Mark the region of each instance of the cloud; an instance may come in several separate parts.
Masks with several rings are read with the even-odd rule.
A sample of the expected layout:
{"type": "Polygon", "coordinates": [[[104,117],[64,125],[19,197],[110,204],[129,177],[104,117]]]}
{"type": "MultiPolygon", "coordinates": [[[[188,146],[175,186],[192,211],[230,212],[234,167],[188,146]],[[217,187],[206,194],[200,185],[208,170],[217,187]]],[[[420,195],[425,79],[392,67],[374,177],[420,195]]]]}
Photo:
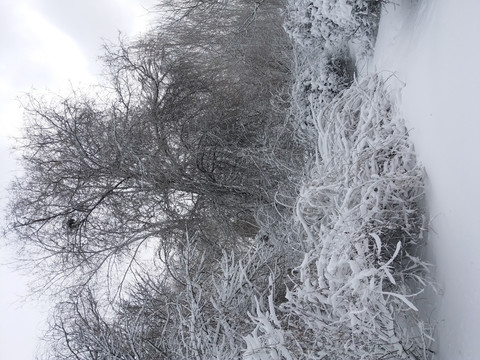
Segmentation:
{"type": "Polygon", "coordinates": [[[35,45],[29,48],[26,59],[31,64],[38,65],[44,67],[48,72],[52,80],[63,79],[67,78],[74,81],[83,79],[88,80],[91,76],[88,70],[88,61],[83,50],[76,41],[50,22],[40,13],[28,7],[23,7],[21,10],[24,23],[24,30],[30,38],[35,40],[35,45]]]}
{"type": "Polygon", "coordinates": [[[75,41],[57,27],[53,25],[40,13],[30,7],[25,2],[10,7],[7,21],[2,24],[2,33],[7,33],[9,37],[3,36],[0,40],[0,46],[4,49],[0,56],[0,77],[14,89],[25,90],[33,86],[55,86],[60,82],[68,80],[76,81],[81,79],[92,80],[88,70],[87,60],[82,51],[75,41]]]}
{"type": "Polygon", "coordinates": [[[74,40],[57,27],[52,24],[40,13],[32,8],[25,2],[9,3],[10,6],[0,6],[0,62],[0,121],[2,134],[10,135],[16,135],[17,129],[21,124],[22,115],[16,98],[23,93],[29,91],[33,88],[42,89],[48,88],[55,91],[70,86],[70,82],[88,84],[95,80],[88,70],[88,62],[81,49],[74,40]]]}
{"type": "Polygon", "coordinates": [[[142,15],[147,12],[138,1],[126,0],[104,0],[100,1],[96,0],[69,1],[59,0],[38,0],[32,7],[44,15],[45,19],[62,31],[77,43],[87,58],[89,63],[89,70],[95,74],[99,74],[99,65],[96,61],[97,57],[101,54],[104,40],[114,41],[118,38],[119,32],[126,34],[131,34],[139,30],[139,24],[142,20],[142,15]]]}

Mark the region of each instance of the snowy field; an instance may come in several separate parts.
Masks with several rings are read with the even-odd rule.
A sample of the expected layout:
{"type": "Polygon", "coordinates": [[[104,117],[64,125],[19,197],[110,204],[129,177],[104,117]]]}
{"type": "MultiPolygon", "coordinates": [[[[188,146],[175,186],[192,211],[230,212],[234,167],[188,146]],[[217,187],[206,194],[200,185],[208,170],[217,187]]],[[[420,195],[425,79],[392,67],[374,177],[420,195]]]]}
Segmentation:
{"type": "Polygon", "coordinates": [[[435,264],[438,295],[430,294],[424,307],[425,317],[437,323],[436,340],[436,359],[480,359],[480,236],[478,231],[480,191],[480,91],[478,83],[480,79],[480,51],[478,47],[480,1],[472,0],[458,2],[451,0],[423,1],[405,0],[387,6],[383,13],[377,42],[373,68],[390,78],[391,89],[400,89],[399,102],[419,159],[425,167],[429,178],[430,188],[429,202],[431,223],[428,245],[429,260],[435,264]]]}

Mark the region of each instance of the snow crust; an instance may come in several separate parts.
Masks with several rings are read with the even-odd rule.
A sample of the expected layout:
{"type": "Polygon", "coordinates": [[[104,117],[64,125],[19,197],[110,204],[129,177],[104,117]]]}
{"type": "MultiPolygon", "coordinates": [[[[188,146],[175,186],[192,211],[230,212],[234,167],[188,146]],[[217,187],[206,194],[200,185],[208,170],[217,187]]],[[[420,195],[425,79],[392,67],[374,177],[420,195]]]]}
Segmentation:
{"type": "Polygon", "coordinates": [[[428,203],[431,221],[428,242],[427,255],[435,267],[438,292],[431,292],[425,297],[421,309],[425,318],[437,327],[435,359],[478,359],[480,355],[480,236],[478,231],[480,194],[480,66],[480,52],[478,46],[480,2],[472,0],[457,2],[450,0],[424,1],[409,0],[387,5],[383,12],[372,67],[389,80],[391,90],[399,89],[398,102],[416,149],[418,157],[425,167],[429,180],[429,189],[428,203]]]}

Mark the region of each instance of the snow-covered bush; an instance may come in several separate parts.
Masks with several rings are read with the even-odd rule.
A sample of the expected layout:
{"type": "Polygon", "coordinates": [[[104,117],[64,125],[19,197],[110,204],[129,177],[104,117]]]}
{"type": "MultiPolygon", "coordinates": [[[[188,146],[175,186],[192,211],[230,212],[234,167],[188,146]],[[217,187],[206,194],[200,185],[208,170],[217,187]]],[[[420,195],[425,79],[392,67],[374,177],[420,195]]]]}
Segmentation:
{"type": "Polygon", "coordinates": [[[323,48],[335,47],[339,44],[349,41],[358,42],[367,50],[373,49],[374,39],[376,34],[382,0],[290,0],[288,21],[286,23],[287,30],[299,45],[304,47],[319,46],[323,48]]]}
{"type": "Polygon", "coordinates": [[[350,87],[356,75],[356,62],[362,62],[372,54],[380,13],[382,1],[371,0],[290,0],[288,7],[288,13],[285,28],[293,41],[295,57],[294,82],[292,90],[292,113],[298,119],[302,119],[299,125],[304,129],[312,127],[314,122],[312,116],[310,104],[321,107],[325,106],[342,91],[350,87]]]}
{"type": "MultiPolygon", "coordinates": [[[[322,107],[327,105],[336,96],[345,89],[349,88],[354,79],[355,63],[353,58],[346,47],[339,47],[334,49],[324,50],[313,48],[308,51],[301,49],[297,49],[298,54],[295,72],[295,80],[292,90],[292,104],[291,111],[294,117],[296,117],[302,129],[310,129],[314,126],[314,122],[311,104],[322,107]]],[[[309,134],[302,133],[304,136],[309,134]]]]}
{"type": "Polygon", "coordinates": [[[280,274],[283,267],[282,248],[274,248],[265,241],[252,245],[244,254],[226,253],[215,266],[205,261],[205,257],[199,258],[194,244],[186,243],[186,248],[189,253],[182,256],[180,265],[174,277],[179,283],[175,300],[172,305],[172,318],[164,341],[175,346],[170,346],[171,357],[177,359],[237,359],[244,350],[244,336],[255,330],[255,323],[249,314],[268,310],[261,300],[270,297],[273,303],[276,292],[274,283],[281,278],[280,274]]]}
{"type": "Polygon", "coordinates": [[[318,316],[308,319],[307,326],[324,335],[323,350],[329,345],[339,354],[334,339],[340,342],[347,358],[386,356],[391,352],[397,356],[408,357],[412,347],[412,340],[403,336],[402,331],[406,321],[416,320],[415,307],[408,298],[413,292],[409,287],[413,280],[421,280],[426,267],[411,252],[422,238],[423,229],[421,204],[423,196],[423,172],[416,162],[414,151],[404,124],[397,116],[383,84],[375,75],[360,83],[356,83],[324,109],[313,108],[318,137],[317,158],[308,180],[302,189],[297,205],[297,217],[305,231],[305,240],[309,249],[299,270],[300,274],[300,285],[288,294],[289,302],[283,307],[303,318],[306,311],[318,316]]]}
{"type": "Polygon", "coordinates": [[[385,85],[377,75],[356,74],[354,62],[372,52],[381,1],[345,0],[290,0],[286,29],[294,41],[295,63],[291,113],[300,130],[299,136],[315,148],[315,154],[306,167],[306,176],[297,198],[294,218],[300,233],[293,230],[291,236],[285,235],[286,247],[304,255],[294,267],[295,257],[290,258],[287,287],[283,303],[277,304],[271,295],[263,299],[251,318],[256,327],[245,339],[247,346],[243,355],[249,359],[428,359],[429,330],[419,318],[414,296],[427,285],[428,266],[416,255],[421,244],[426,220],[423,207],[424,175],[422,167],[417,163],[413,146],[408,137],[408,132],[393,103],[385,85]]]}
{"type": "Polygon", "coordinates": [[[303,261],[294,269],[298,276],[286,293],[286,301],[276,309],[271,305],[269,311],[257,311],[255,331],[247,338],[249,358],[263,359],[262,354],[282,354],[283,358],[374,359],[412,359],[425,358],[425,327],[417,315],[417,309],[412,301],[415,294],[423,285],[427,267],[415,254],[423,233],[424,220],[422,207],[424,174],[417,162],[405,125],[397,113],[381,80],[375,75],[360,82],[356,82],[324,108],[312,101],[311,110],[315,125],[312,136],[317,136],[317,154],[299,194],[296,206],[296,218],[303,234],[300,240],[305,251],[303,261]],[[255,351],[254,344],[262,347],[255,351]]]}

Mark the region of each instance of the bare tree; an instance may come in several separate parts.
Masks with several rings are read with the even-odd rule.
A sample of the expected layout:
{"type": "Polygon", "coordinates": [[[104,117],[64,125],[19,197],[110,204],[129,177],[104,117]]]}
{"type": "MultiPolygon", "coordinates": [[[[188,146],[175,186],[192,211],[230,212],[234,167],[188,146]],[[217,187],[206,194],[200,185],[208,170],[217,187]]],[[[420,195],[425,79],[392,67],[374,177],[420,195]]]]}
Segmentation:
{"type": "Polygon", "coordinates": [[[222,250],[235,248],[254,236],[258,228],[254,214],[259,205],[272,204],[280,184],[288,179],[303,162],[303,149],[294,142],[292,129],[286,118],[285,94],[289,84],[288,41],[281,28],[282,14],[277,4],[260,2],[253,7],[257,20],[248,19],[252,10],[251,3],[232,2],[217,11],[215,20],[200,7],[188,11],[182,19],[168,22],[138,41],[107,46],[104,58],[107,84],[98,88],[95,96],[73,92],[71,96],[48,100],[32,96],[27,99],[25,135],[19,142],[25,174],[12,184],[9,217],[11,230],[24,258],[32,262],[42,275],[51,274],[49,285],[62,280],[62,287],[84,285],[106,275],[112,283],[122,282],[126,275],[117,275],[120,268],[124,274],[141,265],[137,254],[167,247],[172,254],[189,231],[213,257],[220,257],[222,250]],[[189,37],[196,29],[198,36],[189,37]]]}

